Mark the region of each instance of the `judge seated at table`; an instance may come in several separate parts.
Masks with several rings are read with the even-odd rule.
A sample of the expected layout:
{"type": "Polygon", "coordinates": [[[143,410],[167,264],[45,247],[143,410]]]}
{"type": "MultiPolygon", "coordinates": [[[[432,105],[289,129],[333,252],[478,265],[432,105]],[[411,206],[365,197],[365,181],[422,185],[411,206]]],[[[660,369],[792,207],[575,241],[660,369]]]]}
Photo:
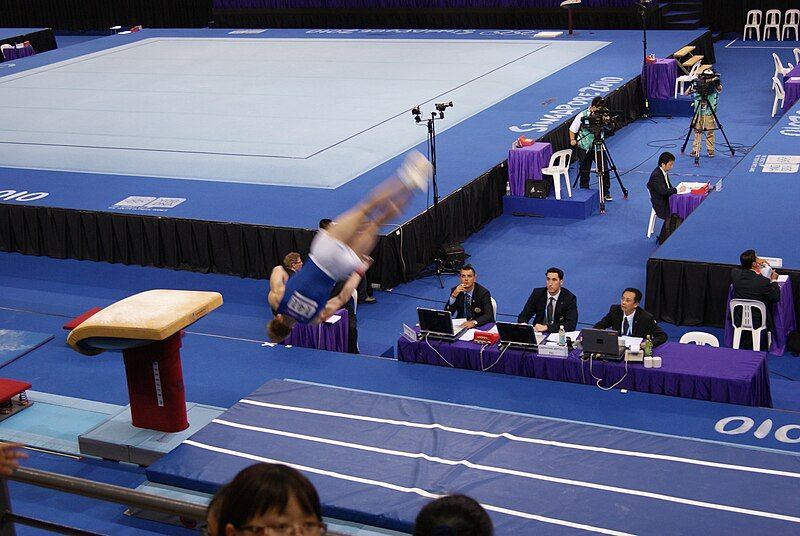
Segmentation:
{"type": "MultiPolygon", "coordinates": [[[[749,249],[740,254],[740,267],[732,269],[731,275],[733,290],[733,298],[755,300],[765,303],[767,313],[766,324],[769,332],[774,332],[774,325],[770,306],[780,301],[780,289],[777,282],[778,274],[765,260],[758,258],[756,253],[753,249],[749,249]]],[[[759,317],[760,313],[756,309],[753,320],[758,326],[763,320],[759,317]]],[[[733,319],[735,324],[739,324],[741,312],[736,310],[738,318],[733,319]]],[[[766,332],[761,346],[766,348],[766,332]]]]}
{"type": "Polygon", "coordinates": [[[622,293],[620,304],[611,306],[608,313],[592,327],[596,329],[608,329],[616,331],[621,336],[629,336],[646,339],[647,335],[651,336],[653,347],[659,346],[668,340],[667,334],[657,324],[653,316],[639,306],[642,295],[641,291],[635,288],[626,288],[622,293]]]}
{"type": "Polygon", "coordinates": [[[659,157],[658,166],[651,174],[647,184],[653,209],[658,217],[664,221],[658,239],[658,243],[661,244],[666,240],[666,233],[670,212],[669,200],[670,196],[679,193],[684,193],[686,189],[682,186],[678,188],[672,186],[669,177],[669,171],[673,168],[675,161],[675,156],[669,152],[664,152],[659,157]]]}
{"type": "Polygon", "coordinates": [[[476,326],[494,322],[495,318],[490,292],[484,287],[476,282],[476,270],[468,264],[462,267],[460,271],[460,284],[453,287],[448,301],[445,305],[446,310],[450,311],[456,318],[466,318],[467,322],[464,327],[471,328],[476,326]]]}
{"type": "Polygon", "coordinates": [[[534,288],[517,320],[518,323],[526,323],[533,317],[534,329],[539,332],[548,331],[552,333],[557,332],[562,324],[566,331],[575,331],[578,320],[577,298],[573,293],[563,286],[564,273],[560,268],[552,267],[546,271],[546,287],[534,288]]]}

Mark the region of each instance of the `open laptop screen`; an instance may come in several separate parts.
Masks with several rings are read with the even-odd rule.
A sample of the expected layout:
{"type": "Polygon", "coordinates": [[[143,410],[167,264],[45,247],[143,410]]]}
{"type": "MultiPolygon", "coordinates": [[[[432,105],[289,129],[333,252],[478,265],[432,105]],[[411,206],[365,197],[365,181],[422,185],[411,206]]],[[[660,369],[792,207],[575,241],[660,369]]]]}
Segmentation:
{"type": "Polygon", "coordinates": [[[615,356],[619,355],[620,351],[619,344],[619,338],[616,332],[604,330],[587,328],[581,330],[582,344],[583,351],[588,353],[615,356]]]}
{"type": "Polygon", "coordinates": [[[422,308],[417,308],[419,323],[421,332],[425,332],[437,334],[454,336],[454,329],[452,321],[451,313],[447,311],[422,308]]]}
{"type": "Polygon", "coordinates": [[[523,323],[517,323],[497,322],[496,324],[501,343],[518,344],[532,346],[536,346],[537,342],[534,330],[532,325],[523,323]]]}

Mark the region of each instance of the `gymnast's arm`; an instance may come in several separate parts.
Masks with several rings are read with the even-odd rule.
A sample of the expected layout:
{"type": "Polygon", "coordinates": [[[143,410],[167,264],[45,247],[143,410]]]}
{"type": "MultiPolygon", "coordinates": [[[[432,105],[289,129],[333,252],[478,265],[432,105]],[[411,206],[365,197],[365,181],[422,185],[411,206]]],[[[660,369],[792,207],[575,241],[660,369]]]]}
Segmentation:
{"type": "Polygon", "coordinates": [[[361,280],[361,276],[358,273],[354,272],[347,280],[339,294],[329,299],[324,309],[312,323],[319,324],[327,320],[332,315],[346,304],[348,300],[352,298],[353,293],[356,289],[361,280]]]}
{"type": "Polygon", "coordinates": [[[273,268],[270,278],[270,290],[268,296],[268,303],[272,309],[277,309],[284,295],[285,289],[285,284],[288,279],[288,274],[281,264],[273,268]]]}

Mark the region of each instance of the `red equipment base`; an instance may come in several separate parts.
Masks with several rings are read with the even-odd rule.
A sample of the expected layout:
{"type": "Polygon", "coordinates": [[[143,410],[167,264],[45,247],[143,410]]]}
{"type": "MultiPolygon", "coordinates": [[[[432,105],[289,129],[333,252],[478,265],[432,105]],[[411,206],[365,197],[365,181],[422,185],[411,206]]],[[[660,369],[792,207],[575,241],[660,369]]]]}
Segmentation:
{"type": "Polygon", "coordinates": [[[189,427],[185,399],[185,393],[180,356],[181,332],[177,332],[166,339],[154,342],[145,346],[124,350],[123,357],[125,365],[131,410],[132,424],[137,427],[172,433],[182,431],[189,427]]]}

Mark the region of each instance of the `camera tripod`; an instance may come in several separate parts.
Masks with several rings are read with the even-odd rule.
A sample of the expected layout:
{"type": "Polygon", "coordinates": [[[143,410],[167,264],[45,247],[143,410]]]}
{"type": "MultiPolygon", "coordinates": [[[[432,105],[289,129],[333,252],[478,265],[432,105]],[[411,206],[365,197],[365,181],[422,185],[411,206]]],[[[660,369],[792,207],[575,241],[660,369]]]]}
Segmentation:
{"type": "MultiPolygon", "coordinates": [[[[605,186],[606,176],[610,176],[612,170],[624,195],[624,199],[628,198],[629,193],[622,182],[616,166],[605,142],[599,135],[595,134],[591,149],[594,154],[594,159],[598,178],[599,200],[599,207],[601,215],[605,213],[605,186]]],[[[573,184],[573,189],[580,178],[580,167],[581,163],[579,161],[579,173],[573,184]]]]}
{"type": "MultiPolygon", "coordinates": [[[[715,112],[708,99],[708,95],[701,95],[699,103],[696,107],[690,123],[690,127],[683,144],[681,148],[681,153],[683,154],[688,143],[689,138],[693,132],[699,132],[696,128],[697,122],[701,120],[701,111],[705,105],[711,112],[715,126],[712,130],[720,130],[727,146],[732,156],[736,155],[732,147],[715,112]]],[[[695,159],[695,165],[699,165],[700,153],[700,144],[702,144],[706,132],[708,131],[703,123],[703,127],[699,130],[700,136],[700,143],[694,157],[695,159]]]]}

